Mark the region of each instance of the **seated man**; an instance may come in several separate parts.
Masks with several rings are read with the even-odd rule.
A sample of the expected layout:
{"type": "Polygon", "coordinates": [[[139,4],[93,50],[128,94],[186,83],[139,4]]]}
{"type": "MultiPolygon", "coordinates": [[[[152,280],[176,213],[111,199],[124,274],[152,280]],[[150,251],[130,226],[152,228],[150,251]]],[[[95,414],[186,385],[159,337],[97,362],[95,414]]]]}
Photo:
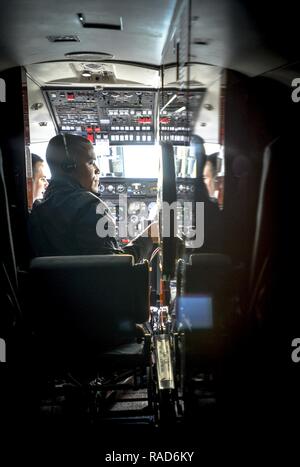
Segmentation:
{"type": "Polygon", "coordinates": [[[207,187],[209,195],[212,199],[216,199],[216,181],[217,171],[218,153],[214,153],[209,156],[206,157],[206,163],[204,167],[203,175],[204,181],[207,187]]]}
{"type": "Polygon", "coordinates": [[[58,135],[51,139],[47,147],[46,158],[51,171],[52,177],[43,200],[32,209],[29,221],[29,234],[33,252],[33,256],[51,256],[105,254],[120,254],[125,253],[132,254],[136,261],[150,257],[153,247],[152,239],[147,236],[139,236],[123,249],[120,248],[113,234],[114,221],[106,205],[97,197],[100,171],[96,163],[96,158],[92,144],[85,138],[70,134],[65,135],[58,135]],[[107,226],[106,235],[99,234],[99,220],[107,226]]]}
{"type": "Polygon", "coordinates": [[[46,177],[45,166],[43,159],[37,155],[32,153],[31,156],[32,160],[33,180],[33,203],[37,200],[42,199],[45,191],[48,185],[48,182],[46,177]]]}
{"type": "MultiPolygon", "coordinates": [[[[197,202],[204,203],[204,221],[203,225],[204,231],[204,242],[202,246],[189,251],[189,255],[193,253],[208,253],[223,252],[223,238],[224,234],[223,217],[222,213],[220,210],[216,199],[211,197],[209,190],[208,183],[206,179],[205,167],[207,167],[207,161],[212,161],[211,156],[206,156],[204,144],[204,140],[199,135],[193,135],[192,138],[191,150],[194,154],[197,162],[197,184],[195,185],[194,200],[197,202]]],[[[193,216],[193,225],[196,225],[196,221],[193,216]]]]}

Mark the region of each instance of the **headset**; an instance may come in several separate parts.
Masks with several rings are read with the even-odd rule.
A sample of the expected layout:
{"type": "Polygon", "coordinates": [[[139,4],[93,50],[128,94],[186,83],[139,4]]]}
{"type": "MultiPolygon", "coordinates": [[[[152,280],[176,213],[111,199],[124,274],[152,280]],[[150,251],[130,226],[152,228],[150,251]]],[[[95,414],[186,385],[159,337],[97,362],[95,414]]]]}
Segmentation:
{"type": "Polygon", "coordinates": [[[66,160],[63,162],[62,162],[61,166],[64,171],[69,171],[73,170],[77,168],[77,164],[76,162],[70,155],[67,143],[67,139],[65,134],[63,133],[61,134],[64,146],[66,156],[66,160]]]}

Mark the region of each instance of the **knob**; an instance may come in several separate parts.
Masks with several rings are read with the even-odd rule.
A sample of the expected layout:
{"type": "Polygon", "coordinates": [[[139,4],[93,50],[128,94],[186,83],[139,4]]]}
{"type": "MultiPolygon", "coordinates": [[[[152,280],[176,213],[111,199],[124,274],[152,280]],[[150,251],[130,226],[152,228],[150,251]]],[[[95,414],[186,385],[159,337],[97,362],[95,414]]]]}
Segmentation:
{"type": "Polygon", "coordinates": [[[119,186],[118,184],[116,189],[118,193],[122,193],[125,189],[125,186],[120,184],[119,186]]]}
{"type": "Polygon", "coordinates": [[[131,223],[136,224],[138,221],[138,216],[136,215],[132,215],[130,218],[131,223]]]}

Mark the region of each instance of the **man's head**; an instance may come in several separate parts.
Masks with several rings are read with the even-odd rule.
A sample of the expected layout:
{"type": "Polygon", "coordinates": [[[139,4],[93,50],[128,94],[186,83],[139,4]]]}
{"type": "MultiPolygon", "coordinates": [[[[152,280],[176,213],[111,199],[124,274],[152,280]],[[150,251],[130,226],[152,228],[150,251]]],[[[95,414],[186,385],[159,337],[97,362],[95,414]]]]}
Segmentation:
{"type": "Polygon", "coordinates": [[[32,159],[33,179],[33,203],[36,199],[40,199],[43,198],[43,195],[48,185],[48,182],[46,176],[45,166],[44,162],[42,158],[35,154],[31,154],[32,159]]]}
{"type": "Polygon", "coordinates": [[[206,163],[204,167],[203,175],[204,181],[207,187],[210,197],[214,197],[215,193],[215,181],[217,173],[217,158],[218,152],[206,157],[206,163]]]}
{"type": "Polygon", "coordinates": [[[96,158],[92,144],[86,139],[80,136],[69,134],[58,135],[51,139],[48,145],[46,155],[47,162],[50,168],[53,177],[64,175],[68,175],[78,182],[82,187],[89,191],[96,193],[98,192],[100,170],[96,164],[96,158]]]}

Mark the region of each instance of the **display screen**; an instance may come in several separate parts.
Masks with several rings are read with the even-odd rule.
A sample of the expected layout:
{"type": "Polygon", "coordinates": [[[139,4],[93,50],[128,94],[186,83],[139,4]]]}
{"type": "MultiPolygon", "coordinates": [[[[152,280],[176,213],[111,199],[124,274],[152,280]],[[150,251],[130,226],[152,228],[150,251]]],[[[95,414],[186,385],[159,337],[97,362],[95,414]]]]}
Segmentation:
{"type": "Polygon", "coordinates": [[[195,296],[184,296],[178,297],[176,306],[177,312],[177,317],[180,324],[181,329],[191,331],[195,330],[208,329],[212,329],[213,325],[213,303],[212,296],[208,295],[199,295],[195,296]]]}

